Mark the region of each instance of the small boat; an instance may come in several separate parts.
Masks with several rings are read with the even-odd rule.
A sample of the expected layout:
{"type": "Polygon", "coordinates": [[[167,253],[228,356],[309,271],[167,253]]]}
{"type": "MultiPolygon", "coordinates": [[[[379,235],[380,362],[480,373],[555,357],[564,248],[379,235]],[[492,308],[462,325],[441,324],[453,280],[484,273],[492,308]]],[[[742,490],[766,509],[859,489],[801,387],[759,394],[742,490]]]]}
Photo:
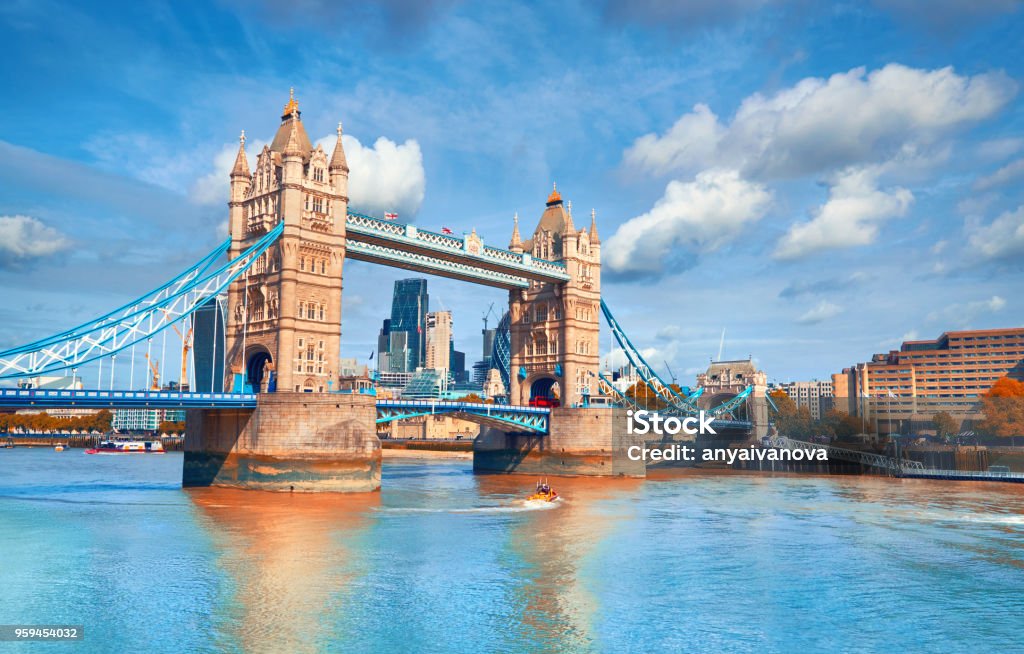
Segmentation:
{"type": "Polygon", "coordinates": [[[54,448],[55,453],[56,452],[62,452],[66,449],[65,445],[58,443],[54,448]]]}
{"type": "Polygon", "coordinates": [[[555,490],[545,480],[537,482],[536,488],[534,493],[527,497],[527,501],[534,501],[553,502],[557,500],[559,496],[555,490]]]}
{"type": "Polygon", "coordinates": [[[100,442],[98,446],[94,448],[85,449],[85,454],[164,454],[165,452],[161,442],[159,440],[151,441],[117,441],[110,440],[100,442]]]}

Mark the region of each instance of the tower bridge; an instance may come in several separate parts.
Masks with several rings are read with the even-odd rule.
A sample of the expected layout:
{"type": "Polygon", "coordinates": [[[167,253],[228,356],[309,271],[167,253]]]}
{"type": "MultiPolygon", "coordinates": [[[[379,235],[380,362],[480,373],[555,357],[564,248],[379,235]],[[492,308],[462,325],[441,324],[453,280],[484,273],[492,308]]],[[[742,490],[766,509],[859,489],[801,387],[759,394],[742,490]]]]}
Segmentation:
{"type": "Polygon", "coordinates": [[[229,239],[208,256],[165,285],[87,324],[0,354],[0,380],[100,365],[97,388],[59,393],[2,391],[0,406],[161,407],[188,408],[183,484],[275,489],[358,491],[379,488],[381,454],[375,424],[443,411],[483,425],[474,445],[474,468],[479,471],[643,476],[644,464],[618,456],[629,444],[618,412],[589,405],[591,397],[600,393],[598,337],[602,315],[643,380],[670,412],[690,413],[707,408],[735,429],[763,432],[759,410],[744,410],[764,398],[763,380],[748,374],[701,398],[701,390],[679,389],[663,382],[645,361],[601,299],[601,244],[594,210],[587,225],[577,228],[571,206],[555,187],[547,198],[535,229],[523,238],[516,214],[507,248],[487,243],[473,230],[460,238],[362,214],[349,209],[347,165],[340,122],[332,152],[311,144],[293,94],[284,108],[274,139],[257,154],[255,168],[250,170],[243,131],[230,178],[229,239]],[[343,310],[342,284],[344,264],[348,258],[505,289],[509,294],[509,404],[505,406],[434,402],[378,401],[374,395],[335,391],[343,310]],[[148,362],[154,337],[226,291],[225,331],[213,339],[230,375],[223,388],[200,394],[114,389],[117,353],[128,353],[133,376],[137,348],[144,348],[148,362]],[[531,407],[532,399],[557,393],[562,407],[531,407]],[[109,369],[109,387],[104,391],[104,361],[109,369]]]}

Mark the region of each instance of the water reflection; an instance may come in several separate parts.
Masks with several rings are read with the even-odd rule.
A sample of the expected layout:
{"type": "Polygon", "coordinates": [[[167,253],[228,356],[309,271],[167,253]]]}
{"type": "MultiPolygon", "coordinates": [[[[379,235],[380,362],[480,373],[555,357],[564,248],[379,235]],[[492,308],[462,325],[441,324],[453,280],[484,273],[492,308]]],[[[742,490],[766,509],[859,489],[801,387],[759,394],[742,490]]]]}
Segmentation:
{"type": "Polygon", "coordinates": [[[247,652],[318,652],[328,635],[324,632],[324,615],[338,610],[337,604],[346,600],[346,588],[358,566],[357,555],[352,543],[368,526],[368,513],[380,503],[380,493],[334,494],[299,494],[258,492],[219,488],[190,489],[189,494],[219,551],[219,565],[228,576],[234,590],[234,600],[222,609],[226,614],[213,617],[223,623],[227,632],[221,634],[222,646],[247,652]]]}
{"type": "MultiPolygon", "coordinates": [[[[549,478],[550,482],[562,497],[552,509],[531,512],[530,519],[514,524],[507,535],[504,555],[510,558],[509,567],[518,571],[510,601],[515,617],[515,634],[509,634],[513,642],[530,644],[531,650],[557,652],[592,651],[595,645],[594,623],[600,606],[591,586],[594,580],[583,571],[588,558],[628,515],[616,515],[608,510],[608,503],[630,497],[636,493],[642,482],[632,479],[549,478]]],[[[521,476],[482,476],[478,482],[481,494],[522,496],[534,481],[521,476]]]]}

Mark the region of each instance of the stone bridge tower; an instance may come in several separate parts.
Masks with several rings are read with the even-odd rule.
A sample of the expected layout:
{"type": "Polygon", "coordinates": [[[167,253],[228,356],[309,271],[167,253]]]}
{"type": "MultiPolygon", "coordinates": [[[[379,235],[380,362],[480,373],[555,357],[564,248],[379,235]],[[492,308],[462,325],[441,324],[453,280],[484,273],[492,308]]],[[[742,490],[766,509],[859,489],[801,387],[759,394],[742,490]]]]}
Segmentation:
{"type": "Polygon", "coordinates": [[[579,403],[592,386],[592,375],[599,370],[600,270],[600,240],[597,232],[595,215],[592,210],[590,228],[575,229],[570,203],[565,205],[556,187],[548,198],[546,207],[531,238],[521,240],[516,216],[510,247],[511,251],[527,253],[534,257],[564,263],[571,280],[563,284],[532,282],[529,289],[510,291],[510,320],[511,357],[509,394],[511,403],[526,404],[531,398],[557,395],[562,406],[571,406],[579,403]]]}
{"type": "Polygon", "coordinates": [[[245,151],[244,131],[231,177],[230,217],[231,259],[236,257],[281,221],[285,226],[281,238],[229,289],[226,334],[227,361],[233,373],[245,372],[247,381],[265,392],[273,377],[277,391],[328,392],[338,369],[340,341],[342,269],[345,257],[348,178],[349,171],[342,145],[340,122],[337,141],[330,158],[321,146],[313,147],[301,120],[298,104],[292,91],[273,142],[258,153],[255,171],[250,171],[245,151]]]}

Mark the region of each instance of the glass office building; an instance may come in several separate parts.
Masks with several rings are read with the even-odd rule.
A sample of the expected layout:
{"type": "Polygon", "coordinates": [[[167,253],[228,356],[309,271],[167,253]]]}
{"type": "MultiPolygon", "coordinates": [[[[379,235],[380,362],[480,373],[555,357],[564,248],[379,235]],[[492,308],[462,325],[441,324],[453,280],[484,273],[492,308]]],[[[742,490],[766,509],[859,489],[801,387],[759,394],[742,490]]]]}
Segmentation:
{"type": "Polygon", "coordinates": [[[392,359],[390,363],[392,372],[411,372],[424,365],[426,346],[426,316],[429,306],[429,298],[427,290],[427,280],[422,278],[415,278],[395,281],[390,322],[391,346],[392,359]],[[395,334],[403,331],[407,335],[405,341],[407,357],[395,357],[395,334]]]}

